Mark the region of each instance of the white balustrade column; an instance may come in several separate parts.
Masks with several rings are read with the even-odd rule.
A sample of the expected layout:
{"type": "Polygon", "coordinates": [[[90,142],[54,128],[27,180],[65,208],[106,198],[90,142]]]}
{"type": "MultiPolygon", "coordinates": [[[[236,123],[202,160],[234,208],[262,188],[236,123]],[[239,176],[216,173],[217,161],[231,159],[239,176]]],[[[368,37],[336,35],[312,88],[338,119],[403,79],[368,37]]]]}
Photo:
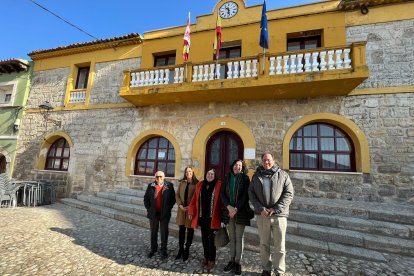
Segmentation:
{"type": "Polygon", "coordinates": [[[297,65],[296,64],[296,55],[290,55],[290,73],[294,73],[298,72],[296,70],[297,65]]]}
{"type": "Polygon", "coordinates": [[[258,60],[256,59],[254,59],[253,62],[253,66],[252,77],[257,77],[258,70],[257,69],[258,60]]]}
{"type": "Polygon", "coordinates": [[[198,81],[202,81],[203,79],[203,65],[199,65],[198,68],[199,73],[198,74],[198,81]]]}
{"type": "Polygon", "coordinates": [[[283,66],[283,74],[288,74],[289,72],[289,66],[288,62],[289,58],[289,55],[284,55],[286,56],[283,56],[284,65],[283,66]]]}
{"type": "Polygon", "coordinates": [[[342,52],[342,51],[343,50],[339,49],[335,51],[335,68],[338,69],[343,69],[342,52]]]}
{"type": "Polygon", "coordinates": [[[193,71],[192,82],[196,82],[199,80],[197,79],[198,73],[197,75],[198,71],[198,66],[193,66],[193,71]]]}
{"type": "Polygon", "coordinates": [[[140,77],[138,85],[140,86],[144,86],[145,77],[145,73],[146,72],[142,71],[138,74],[140,74],[140,77]]]}
{"type": "Polygon", "coordinates": [[[228,62],[227,67],[228,65],[227,78],[228,79],[232,79],[232,64],[233,64],[232,62],[228,62]]]}
{"type": "Polygon", "coordinates": [[[210,69],[209,80],[214,80],[215,66],[215,64],[210,64],[210,69]]]}
{"type": "Polygon", "coordinates": [[[348,69],[351,68],[351,64],[350,53],[351,50],[348,48],[346,49],[344,49],[344,68],[348,69]]]}
{"type": "Polygon", "coordinates": [[[281,66],[282,60],[282,56],[277,56],[276,59],[276,73],[277,75],[282,74],[282,64],[281,66]]]}
{"type": "Polygon", "coordinates": [[[204,65],[204,70],[203,79],[204,81],[208,81],[209,75],[209,65],[207,64],[204,65]]]}
{"type": "Polygon", "coordinates": [[[240,78],[245,78],[245,70],[244,65],[245,67],[245,61],[243,60],[241,61],[240,62],[240,78]]]}
{"type": "Polygon", "coordinates": [[[160,70],[159,71],[159,84],[163,84],[164,82],[164,70],[162,69],[160,70]]]}
{"type": "Polygon", "coordinates": [[[305,72],[309,72],[313,71],[311,69],[310,57],[311,59],[311,53],[306,53],[304,56],[305,62],[304,66],[304,70],[305,72]]]}
{"type": "Polygon", "coordinates": [[[252,72],[251,67],[251,60],[247,60],[246,63],[246,77],[249,78],[251,77],[251,70],[252,72]]]}
{"type": "Polygon", "coordinates": [[[137,86],[137,74],[136,72],[132,72],[131,75],[131,77],[130,86],[133,87],[137,86]]]}
{"type": "Polygon", "coordinates": [[[275,73],[275,65],[274,67],[275,61],[275,57],[271,57],[269,58],[270,64],[269,71],[269,75],[274,75],[275,73]]]}
{"type": "Polygon", "coordinates": [[[165,69],[164,71],[165,75],[164,80],[164,84],[169,84],[170,80],[170,73],[169,75],[170,70],[169,69],[165,69]]]}
{"type": "Polygon", "coordinates": [[[149,83],[149,85],[153,85],[154,81],[154,72],[152,69],[150,72],[150,77],[148,85],[149,83]]]}
{"type": "Polygon", "coordinates": [[[239,76],[239,62],[237,61],[234,62],[233,78],[233,79],[237,79],[239,76]]]}
{"type": "Polygon", "coordinates": [[[334,54],[334,50],[330,50],[329,52],[328,50],[328,70],[334,70],[335,68],[335,64],[333,58],[334,54]]]}
{"type": "Polygon", "coordinates": [[[180,71],[179,76],[179,83],[183,83],[184,77],[184,67],[180,67],[179,70],[180,71]]]}
{"type": "Polygon", "coordinates": [[[303,54],[298,54],[297,57],[297,70],[295,70],[299,73],[302,73],[303,71],[303,54]]]}
{"type": "Polygon", "coordinates": [[[155,70],[155,74],[154,85],[158,85],[159,83],[159,71],[161,70],[155,70]]]}
{"type": "Polygon", "coordinates": [[[216,71],[216,79],[220,79],[220,72],[221,64],[217,64],[216,71]]]}
{"type": "Polygon", "coordinates": [[[177,67],[178,68],[174,68],[174,81],[172,82],[177,83],[178,83],[179,75],[179,68],[177,67]]]}
{"type": "Polygon", "coordinates": [[[312,52],[312,71],[314,72],[319,71],[318,65],[319,67],[318,58],[319,53],[318,52],[314,52],[313,54],[312,52]]]}
{"type": "Polygon", "coordinates": [[[326,65],[327,67],[326,56],[326,51],[322,51],[321,53],[320,51],[320,71],[324,71],[327,70],[326,65]]]}
{"type": "Polygon", "coordinates": [[[145,71],[145,78],[143,86],[144,84],[144,86],[148,86],[150,77],[150,72],[149,71],[145,71]]]}

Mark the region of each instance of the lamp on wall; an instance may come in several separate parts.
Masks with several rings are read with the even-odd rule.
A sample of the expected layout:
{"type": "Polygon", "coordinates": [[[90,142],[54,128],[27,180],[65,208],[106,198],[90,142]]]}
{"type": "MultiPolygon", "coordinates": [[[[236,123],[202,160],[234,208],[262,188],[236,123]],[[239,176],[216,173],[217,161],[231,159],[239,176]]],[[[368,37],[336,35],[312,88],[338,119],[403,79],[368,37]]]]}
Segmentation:
{"type": "Polygon", "coordinates": [[[49,118],[50,114],[50,111],[54,109],[54,107],[47,101],[46,101],[38,106],[41,114],[43,117],[46,123],[46,127],[47,126],[47,122],[49,121],[55,124],[56,126],[61,127],[61,121],[57,120],[56,120],[49,118]]]}
{"type": "Polygon", "coordinates": [[[364,15],[368,14],[369,10],[367,6],[364,4],[362,6],[361,4],[360,11],[363,15],[364,15]]]}

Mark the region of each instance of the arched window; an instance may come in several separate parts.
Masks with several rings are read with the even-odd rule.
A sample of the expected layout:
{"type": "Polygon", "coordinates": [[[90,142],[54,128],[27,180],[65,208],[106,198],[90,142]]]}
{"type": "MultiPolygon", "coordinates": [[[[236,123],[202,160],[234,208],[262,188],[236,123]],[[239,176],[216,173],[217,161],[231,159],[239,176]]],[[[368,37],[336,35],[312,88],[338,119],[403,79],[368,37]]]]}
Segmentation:
{"type": "Polygon", "coordinates": [[[175,173],[175,153],[174,149],[172,145],[167,139],[163,137],[157,136],[149,139],[144,143],[142,145],[139,149],[136,156],[135,169],[135,175],[149,175],[153,176],[155,172],[160,170],[165,172],[165,176],[173,177],[175,173]]]}
{"type": "Polygon", "coordinates": [[[354,148],[351,139],[340,129],[334,126],[322,123],[308,124],[296,131],[291,140],[289,150],[290,148],[290,169],[329,171],[355,171],[355,157],[354,148]]]}
{"type": "Polygon", "coordinates": [[[70,148],[68,143],[65,138],[61,138],[57,140],[56,140],[49,149],[47,154],[46,165],[46,170],[51,170],[66,171],[68,170],[70,154],[70,148]]]}

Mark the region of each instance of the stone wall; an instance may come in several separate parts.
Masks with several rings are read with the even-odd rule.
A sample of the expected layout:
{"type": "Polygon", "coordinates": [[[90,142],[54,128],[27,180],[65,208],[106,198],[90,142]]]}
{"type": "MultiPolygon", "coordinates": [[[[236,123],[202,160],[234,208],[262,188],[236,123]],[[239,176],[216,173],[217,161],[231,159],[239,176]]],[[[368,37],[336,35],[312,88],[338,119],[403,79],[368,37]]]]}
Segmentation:
{"type": "Polygon", "coordinates": [[[360,88],[376,88],[400,86],[414,86],[414,72],[413,68],[414,56],[414,20],[403,20],[399,21],[359,26],[347,28],[347,43],[351,43],[359,41],[367,41],[366,50],[366,61],[370,71],[370,78],[358,87],[360,88]]]}
{"type": "Polygon", "coordinates": [[[140,66],[140,58],[136,58],[132,59],[129,59],[113,62],[96,63],[94,84],[92,88],[91,95],[90,104],[102,104],[119,103],[123,103],[128,102],[119,96],[119,91],[123,81],[123,71],[131,69],[138,69],[140,66]]]}
{"type": "MultiPolygon", "coordinates": [[[[148,130],[161,129],[171,134],[179,143],[182,155],[181,170],[187,165],[192,163],[191,158],[193,141],[199,129],[210,120],[223,116],[228,116],[241,120],[251,129],[256,139],[257,147],[257,158],[254,163],[259,164],[260,154],[266,150],[275,152],[277,161],[282,161],[282,142],[288,128],[303,116],[319,112],[327,112],[341,115],[355,122],[368,138],[371,158],[371,174],[360,174],[291,172],[297,195],[379,201],[395,199],[405,200],[414,196],[414,174],[413,161],[414,149],[413,132],[414,94],[391,94],[384,95],[316,98],[310,99],[181,105],[174,105],[96,110],[86,110],[74,112],[61,112],[59,116],[63,123],[62,130],[69,134],[75,146],[71,150],[70,172],[71,190],[75,193],[91,193],[104,190],[112,190],[122,186],[142,188],[151,178],[125,176],[126,158],[128,149],[134,139],[141,133],[148,130]]],[[[18,158],[16,171],[22,176],[31,172],[43,138],[46,133],[44,126],[35,124],[23,129],[25,139],[23,143],[24,148],[19,155],[26,158],[18,158]]],[[[36,114],[27,114],[27,120],[36,121],[36,114]]]]}

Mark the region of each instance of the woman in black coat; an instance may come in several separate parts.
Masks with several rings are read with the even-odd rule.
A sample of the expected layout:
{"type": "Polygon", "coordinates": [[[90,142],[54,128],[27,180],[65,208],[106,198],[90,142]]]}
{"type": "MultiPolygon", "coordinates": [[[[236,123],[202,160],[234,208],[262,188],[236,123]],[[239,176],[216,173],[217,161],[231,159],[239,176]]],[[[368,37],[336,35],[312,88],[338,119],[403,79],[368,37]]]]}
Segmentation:
{"type": "Polygon", "coordinates": [[[223,271],[227,273],[234,271],[236,275],[240,275],[242,271],[240,263],[242,256],[244,245],[244,234],[245,226],[250,225],[250,221],[253,216],[253,212],[249,206],[248,191],[250,180],[247,174],[247,168],[243,160],[238,159],[233,162],[231,166],[231,171],[226,176],[221,189],[221,199],[223,204],[222,221],[227,225],[230,241],[230,261],[225,267],[223,271]]]}

